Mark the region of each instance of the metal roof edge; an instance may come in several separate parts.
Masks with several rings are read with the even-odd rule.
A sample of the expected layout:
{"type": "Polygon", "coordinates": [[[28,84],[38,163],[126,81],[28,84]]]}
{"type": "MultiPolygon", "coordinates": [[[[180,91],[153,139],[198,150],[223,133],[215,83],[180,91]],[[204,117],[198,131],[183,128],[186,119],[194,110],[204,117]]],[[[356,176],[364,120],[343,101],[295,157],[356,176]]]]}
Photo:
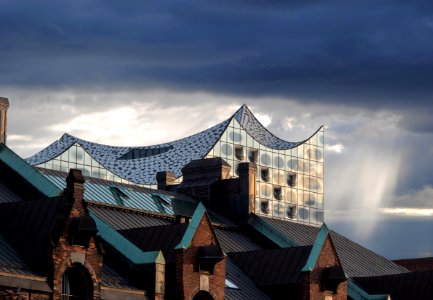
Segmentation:
{"type": "Polygon", "coordinates": [[[29,183],[43,194],[48,197],[54,197],[59,195],[62,190],[60,189],[50,181],[37,170],[14,152],[4,144],[0,144],[0,161],[2,161],[22,177],[29,183]]]}
{"type": "Polygon", "coordinates": [[[311,251],[307,261],[305,265],[301,271],[303,272],[306,271],[312,271],[314,268],[319,257],[320,253],[327,238],[329,234],[329,230],[326,224],[324,223],[323,223],[314,243],[311,251]]]}
{"type": "Polygon", "coordinates": [[[349,277],[348,282],[347,294],[354,300],[387,300],[389,295],[387,294],[380,294],[372,295],[366,292],[351,279],[349,277]]]}
{"type": "Polygon", "coordinates": [[[282,248],[294,247],[299,246],[296,242],[290,239],[281,232],[276,228],[255,214],[251,214],[248,220],[248,224],[268,238],[277,245],[282,248]]]}
{"type": "Polygon", "coordinates": [[[188,248],[197,229],[199,224],[203,217],[206,212],[206,209],[202,202],[199,202],[188,225],[187,229],[184,234],[181,241],[179,243],[175,248],[176,249],[186,249],[188,248]]]}
{"type": "Polygon", "coordinates": [[[165,260],[163,255],[161,251],[154,251],[144,252],[131,242],[118,232],[112,228],[107,224],[101,220],[93,213],[89,211],[89,214],[95,222],[98,230],[97,235],[101,237],[105,241],[109,244],[126,258],[135,264],[152,264],[154,263],[165,264],[165,260]]]}

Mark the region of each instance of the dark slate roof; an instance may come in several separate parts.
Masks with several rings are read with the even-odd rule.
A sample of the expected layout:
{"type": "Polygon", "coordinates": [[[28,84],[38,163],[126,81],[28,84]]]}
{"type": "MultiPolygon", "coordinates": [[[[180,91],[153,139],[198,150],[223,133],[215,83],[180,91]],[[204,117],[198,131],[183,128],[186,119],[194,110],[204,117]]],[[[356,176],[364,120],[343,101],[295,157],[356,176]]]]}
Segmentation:
{"type": "Polygon", "coordinates": [[[224,253],[260,250],[263,248],[252,240],[239,228],[221,228],[215,227],[214,229],[221,247],[224,253]]]}
{"type": "Polygon", "coordinates": [[[22,197],[21,197],[7,186],[0,181],[0,203],[14,202],[18,202],[23,200],[22,197]]]}
{"type": "Polygon", "coordinates": [[[83,140],[68,134],[64,134],[61,138],[26,160],[32,165],[38,165],[53,159],[61,154],[74,144],[77,143],[89,154],[104,167],[116,175],[129,181],[139,184],[156,184],[156,180],[155,176],[158,171],[172,171],[178,178],[182,175],[181,168],[191,161],[204,158],[219,139],[232,120],[236,119],[245,130],[260,143],[265,146],[274,149],[289,149],[298,146],[304,142],[300,142],[294,143],[285,141],[273,135],[258,121],[247,107],[243,105],[232,117],[212,127],[201,132],[185,138],[171,142],[151,146],[137,147],[121,147],[104,145],[83,140]],[[132,150],[156,149],[164,148],[169,150],[157,155],[133,159],[118,159],[132,150]]]}
{"type": "Polygon", "coordinates": [[[265,286],[282,285],[292,283],[297,283],[301,282],[301,271],[306,263],[312,248],[312,246],[299,246],[301,247],[296,247],[268,250],[263,250],[244,252],[234,252],[228,254],[235,264],[241,268],[249,278],[259,286],[265,286]]]}
{"type": "Polygon", "coordinates": [[[119,230],[119,232],[144,252],[151,251],[162,251],[165,259],[167,263],[174,263],[175,256],[174,253],[174,248],[178,245],[189,225],[185,223],[183,224],[176,224],[160,226],[119,230]]]}
{"type": "Polygon", "coordinates": [[[38,276],[39,274],[30,268],[25,262],[21,255],[17,253],[15,249],[10,245],[2,235],[0,235],[0,272],[11,273],[15,274],[22,275],[38,276]]]}
{"type": "MultiPolygon", "coordinates": [[[[339,234],[331,230],[330,234],[344,271],[347,277],[357,277],[376,276],[394,274],[407,273],[406,269],[362,246],[339,234]]],[[[320,228],[303,224],[296,223],[278,219],[273,219],[254,215],[253,217],[259,218],[272,226],[275,230],[276,234],[280,234],[293,241],[293,244],[300,246],[309,245],[313,245],[320,228]]]]}
{"type": "Polygon", "coordinates": [[[34,268],[38,271],[46,271],[46,254],[50,246],[50,240],[56,241],[56,236],[52,233],[58,233],[59,228],[64,221],[60,220],[62,215],[64,219],[67,215],[67,210],[70,210],[72,204],[67,202],[65,197],[55,197],[43,199],[10,203],[4,203],[0,204],[0,232],[19,254],[34,268]]]}
{"type": "MultiPolygon", "coordinates": [[[[161,215],[150,215],[143,211],[124,208],[117,206],[102,206],[98,203],[90,202],[88,206],[89,211],[95,214],[99,218],[116,230],[120,230],[136,228],[161,226],[175,224],[176,222],[175,218],[161,215]]],[[[248,237],[241,228],[235,227],[214,227],[215,232],[222,248],[225,253],[230,252],[249,251],[262,249],[262,247],[248,237]]]]}
{"type": "Polygon", "coordinates": [[[141,211],[135,210],[128,210],[118,207],[102,206],[92,203],[88,207],[89,211],[93,213],[99,218],[111,227],[116,230],[129,229],[133,228],[148,227],[173,224],[176,222],[173,218],[169,218],[153,217],[146,215],[141,211]]]}
{"type": "Polygon", "coordinates": [[[101,282],[102,286],[110,287],[114,288],[134,290],[140,290],[140,289],[136,287],[132,280],[123,272],[119,273],[120,272],[113,267],[112,267],[109,262],[105,261],[104,262],[101,274],[101,282]]]}
{"type": "Polygon", "coordinates": [[[226,277],[231,283],[235,284],[238,288],[230,288],[226,286],[225,291],[225,298],[223,299],[229,300],[250,299],[254,299],[258,300],[263,299],[270,299],[269,297],[259,290],[251,280],[243,273],[239,267],[238,268],[228,256],[226,262],[226,277]]]}
{"type": "MultiPolygon", "coordinates": [[[[134,209],[157,214],[174,217],[175,215],[190,216],[193,214],[198,202],[189,196],[182,194],[152,189],[134,185],[120,183],[89,177],[85,177],[85,186],[84,197],[85,201],[99,203],[103,206],[117,207],[120,211],[122,208],[129,209],[134,209]],[[110,187],[117,187],[128,196],[120,204],[110,189],[110,187]],[[166,205],[159,200],[159,197],[163,198],[166,202],[172,205],[166,205]]],[[[38,168],[40,172],[60,189],[66,188],[66,179],[68,173],[38,168]]],[[[219,224],[227,226],[236,226],[234,223],[220,214],[208,209],[208,214],[211,220],[215,224],[219,224]]]]}
{"type": "Polygon", "coordinates": [[[407,273],[374,277],[354,278],[353,279],[362,289],[371,295],[384,294],[389,294],[392,300],[407,300],[405,299],[418,300],[433,299],[433,271],[426,271],[422,272],[413,272],[407,273]]]}

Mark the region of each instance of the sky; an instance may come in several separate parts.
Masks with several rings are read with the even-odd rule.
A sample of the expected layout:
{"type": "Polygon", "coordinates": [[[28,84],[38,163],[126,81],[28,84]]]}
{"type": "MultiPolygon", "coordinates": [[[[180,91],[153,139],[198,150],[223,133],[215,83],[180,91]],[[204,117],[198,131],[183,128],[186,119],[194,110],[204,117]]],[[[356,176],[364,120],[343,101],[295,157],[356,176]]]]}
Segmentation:
{"type": "Polygon", "coordinates": [[[229,118],[244,102],[271,132],[288,141],[299,141],[308,137],[321,126],[325,124],[325,220],[331,228],[389,258],[433,256],[433,111],[433,1],[388,0],[302,1],[227,0],[217,1],[26,1],[0,0],[0,96],[9,98],[8,125],[8,145],[22,157],[28,157],[45,147],[66,132],[83,139],[111,145],[147,145],[174,140],[200,131],[229,118]]]}

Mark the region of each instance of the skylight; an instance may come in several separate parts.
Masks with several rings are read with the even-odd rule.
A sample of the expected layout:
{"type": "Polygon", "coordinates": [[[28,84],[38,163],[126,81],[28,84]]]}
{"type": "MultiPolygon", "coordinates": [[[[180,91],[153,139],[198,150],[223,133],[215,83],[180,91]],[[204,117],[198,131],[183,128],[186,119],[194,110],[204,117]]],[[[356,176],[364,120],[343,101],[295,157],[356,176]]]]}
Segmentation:
{"type": "Polygon", "coordinates": [[[227,288],[234,289],[240,289],[239,287],[229,280],[227,279],[225,279],[225,285],[227,288]]]}
{"type": "Polygon", "coordinates": [[[170,146],[161,147],[134,149],[131,150],[118,158],[120,160],[126,160],[142,158],[149,157],[162,154],[174,148],[171,144],[170,146]]]}

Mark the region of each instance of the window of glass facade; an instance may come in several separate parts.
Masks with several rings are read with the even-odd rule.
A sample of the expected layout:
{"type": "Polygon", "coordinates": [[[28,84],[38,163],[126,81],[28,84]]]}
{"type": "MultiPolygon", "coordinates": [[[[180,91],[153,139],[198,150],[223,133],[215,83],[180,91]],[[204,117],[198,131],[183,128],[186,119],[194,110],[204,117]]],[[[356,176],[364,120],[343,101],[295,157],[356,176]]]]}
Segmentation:
{"type": "Polygon", "coordinates": [[[260,144],[255,140],[233,119],[220,139],[207,156],[222,157],[232,166],[231,176],[238,177],[236,170],[239,163],[248,161],[256,163],[258,168],[256,179],[257,183],[256,214],[263,215],[314,225],[320,225],[323,221],[324,210],[323,183],[323,155],[324,147],[323,128],[305,142],[291,149],[281,150],[272,149],[260,144]]]}
{"type": "Polygon", "coordinates": [[[133,184],[137,185],[137,184],[130,182],[115,175],[111,172],[106,169],[102,166],[95,160],[77,143],[76,143],[67,150],[60,155],[49,161],[37,166],[42,168],[65,172],[67,173],[71,168],[78,169],[82,170],[83,175],[117,182],[133,184]]]}

